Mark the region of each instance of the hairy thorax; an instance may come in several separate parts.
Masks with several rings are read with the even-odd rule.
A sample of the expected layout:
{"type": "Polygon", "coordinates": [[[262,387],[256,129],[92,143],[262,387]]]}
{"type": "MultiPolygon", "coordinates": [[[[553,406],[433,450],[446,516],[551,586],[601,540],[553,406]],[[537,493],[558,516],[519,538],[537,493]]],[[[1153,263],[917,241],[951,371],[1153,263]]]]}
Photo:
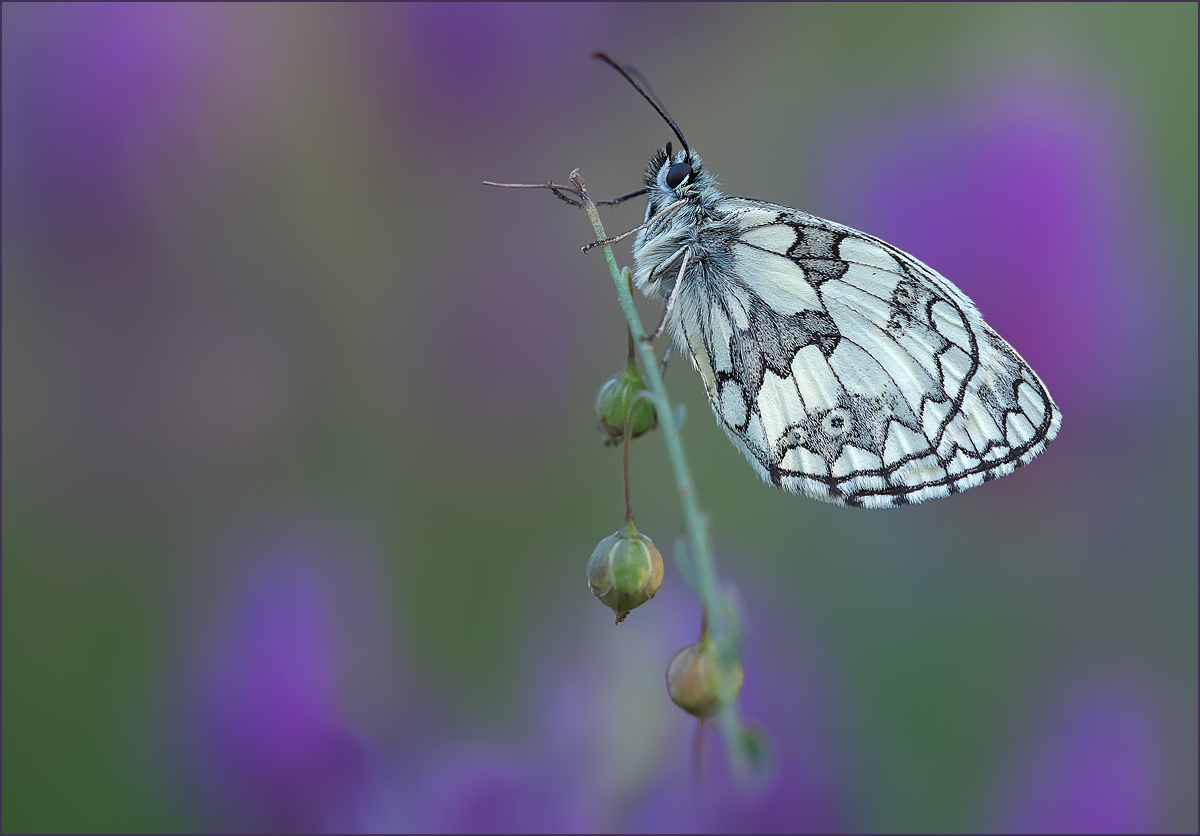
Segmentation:
{"type": "MultiPolygon", "coordinates": [[[[681,296],[697,283],[704,284],[713,277],[706,275],[723,260],[737,231],[736,219],[721,208],[719,200],[702,202],[690,199],[687,204],[675,210],[660,221],[651,221],[647,228],[638,233],[633,248],[635,267],[633,278],[635,284],[646,296],[669,297],[677,281],[682,281],[679,292],[681,296]],[[685,251],[688,255],[686,274],[681,277],[679,273],[685,251]]],[[[651,208],[663,210],[652,202],[651,208]]]]}

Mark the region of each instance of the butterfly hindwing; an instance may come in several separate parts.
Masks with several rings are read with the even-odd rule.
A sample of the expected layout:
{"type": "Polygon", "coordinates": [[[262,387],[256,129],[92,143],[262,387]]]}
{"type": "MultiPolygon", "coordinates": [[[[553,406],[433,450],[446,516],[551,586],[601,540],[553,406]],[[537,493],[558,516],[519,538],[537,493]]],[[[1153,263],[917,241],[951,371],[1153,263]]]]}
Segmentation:
{"type": "Polygon", "coordinates": [[[1038,377],[1010,346],[985,324],[970,300],[948,281],[911,256],[863,233],[785,207],[737,198],[722,198],[716,212],[724,220],[681,289],[676,329],[702,373],[712,407],[726,432],[764,480],[784,489],[835,503],[867,507],[890,507],[954,493],[1009,472],[1033,458],[1057,432],[1061,417],[1038,377]]]}

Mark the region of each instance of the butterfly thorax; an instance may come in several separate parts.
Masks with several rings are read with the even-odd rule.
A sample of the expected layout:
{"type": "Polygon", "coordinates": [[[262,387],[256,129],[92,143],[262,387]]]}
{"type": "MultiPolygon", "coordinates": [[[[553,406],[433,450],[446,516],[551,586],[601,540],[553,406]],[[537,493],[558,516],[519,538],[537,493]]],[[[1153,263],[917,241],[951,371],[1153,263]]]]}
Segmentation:
{"type": "Polygon", "coordinates": [[[689,276],[694,268],[701,269],[709,249],[702,242],[725,222],[719,204],[724,198],[713,175],[705,169],[696,151],[682,151],[670,156],[669,146],[656,152],[647,166],[644,181],[650,191],[645,220],[650,225],[637,234],[633,248],[635,264],[634,283],[647,296],[668,297],[675,285],[685,249],[689,254],[689,276]],[[672,171],[679,172],[681,168],[690,170],[685,178],[674,187],[670,185],[672,171]]]}

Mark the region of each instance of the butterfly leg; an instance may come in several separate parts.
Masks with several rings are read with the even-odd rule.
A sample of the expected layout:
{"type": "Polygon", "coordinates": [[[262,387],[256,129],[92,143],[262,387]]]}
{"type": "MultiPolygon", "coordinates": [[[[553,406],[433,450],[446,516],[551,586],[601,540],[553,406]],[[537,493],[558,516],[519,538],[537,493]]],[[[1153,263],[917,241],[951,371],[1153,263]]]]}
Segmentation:
{"type": "Polygon", "coordinates": [[[679,291],[688,263],[690,251],[684,248],[682,263],[675,283],[673,287],[661,320],[653,334],[642,338],[646,341],[652,341],[661,336],[674,309],[679,291]]]}
{"type": "Polygon", "coordinates": [[[576,208],[582,208],[583,203],[567,196],[557,189],[555,187],[550,189],[554,196],[563,201],[576,208]]]}
{"type": "Polygon", "coordinates": [[[604,201],[596,201],[596,206],[610,206],[617,205],[630,199],[638,197],[646,194],[650,191],[647,187],[639,190],[619,197],[612,200],[604,201]]]}
{"type": "Polygon", "coordinates": [[[585,245],[581,248],[582,252],[586,253],[593,248],[614,243],[642,230],[686,204],[686,200],[679,200],[666,207],[660,212],[642,224],[624,233],[585,245]]]}

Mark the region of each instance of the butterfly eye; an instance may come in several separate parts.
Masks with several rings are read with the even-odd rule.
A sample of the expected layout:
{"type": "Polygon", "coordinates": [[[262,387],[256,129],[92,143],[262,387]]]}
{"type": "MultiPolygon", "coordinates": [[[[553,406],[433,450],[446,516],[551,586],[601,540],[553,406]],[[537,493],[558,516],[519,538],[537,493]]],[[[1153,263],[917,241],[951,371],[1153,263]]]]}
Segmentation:
{"type": "Polygon", "coordinates": [[[673,164],[667,172],[665,180],[668,188],[675,189],[680,185],[692,174],[693,170],[689,163],[684,162],[673,164]]]}

